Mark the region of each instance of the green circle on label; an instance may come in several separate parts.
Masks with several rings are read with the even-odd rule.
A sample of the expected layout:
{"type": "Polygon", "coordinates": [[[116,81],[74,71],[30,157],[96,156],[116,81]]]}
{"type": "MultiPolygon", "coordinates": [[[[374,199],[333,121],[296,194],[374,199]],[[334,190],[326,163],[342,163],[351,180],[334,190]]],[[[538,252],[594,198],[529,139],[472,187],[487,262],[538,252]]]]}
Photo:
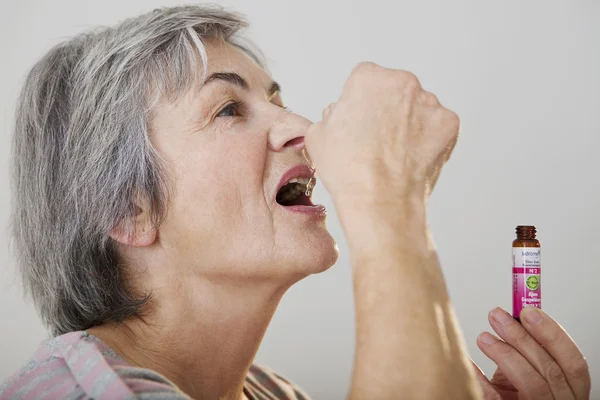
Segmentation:
{"type": "Polygon", "coordinates": [[[535,276],[529,276],[526,281],[526,283],[527,287],[531,290],[537,290],[539,287],[539,277],[534,275],[535,276]]]}

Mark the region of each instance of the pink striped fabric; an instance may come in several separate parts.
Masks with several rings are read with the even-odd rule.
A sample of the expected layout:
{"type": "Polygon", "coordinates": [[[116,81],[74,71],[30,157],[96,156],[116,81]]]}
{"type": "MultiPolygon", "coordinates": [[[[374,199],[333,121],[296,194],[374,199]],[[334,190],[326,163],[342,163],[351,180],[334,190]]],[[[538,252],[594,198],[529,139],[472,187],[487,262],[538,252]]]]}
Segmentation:
{"type": "MultiPolygon", "coordinates": [[[[181,400],[189,398],[172,383],[161,375],[151,370],[129,366],[113,351],[96,337],[81,331],[66,334],[43,342],[32,359],[0,386],[0,400],[17,399],[83,399],[106,400],[134,399],[151,400],[181,400]]],[[[252,365],[246,379],[244,392],[250,400],[309,400],[308,396],[296,386],[267,368],[252,365]]]]}

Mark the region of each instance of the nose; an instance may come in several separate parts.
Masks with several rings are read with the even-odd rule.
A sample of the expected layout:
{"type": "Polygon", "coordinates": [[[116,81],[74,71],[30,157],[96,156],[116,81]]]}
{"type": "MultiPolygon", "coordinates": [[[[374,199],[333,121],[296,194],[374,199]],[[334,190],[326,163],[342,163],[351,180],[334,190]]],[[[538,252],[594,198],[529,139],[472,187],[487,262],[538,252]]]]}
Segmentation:
{"type": "Polygon", "coordinates": [[[289,149],[293,149],[297,151],[301,151],[305,148],[304,139],[305,134],[308,128],[312,124],[309,120],[299,115],[281,109],[281,113],[276,117],[269,131],[268,140],[270,149],[277,152],[289,149]]]}

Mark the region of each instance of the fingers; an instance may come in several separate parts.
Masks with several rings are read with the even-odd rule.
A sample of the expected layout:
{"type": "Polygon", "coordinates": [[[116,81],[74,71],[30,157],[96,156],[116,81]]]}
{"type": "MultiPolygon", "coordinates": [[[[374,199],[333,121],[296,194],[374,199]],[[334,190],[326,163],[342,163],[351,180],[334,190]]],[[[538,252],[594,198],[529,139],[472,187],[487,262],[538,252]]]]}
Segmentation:
{"type": "Polygon", "coordinates": [[[500,308],[496,308],[490,312],[489,320],[492,327],[506,343],[515,348],[525,359],[546,381],[555,397],[562,399],[571,399],[575,398],[572,391],[561,368],[553,358],[526,330],[523,326],[519,323],[509,314],[500,308]]]}
{"type": "Polygon", "coordinates": [[[521,313],[521,319],[523,328],[544,348],[560,367],[568,383],[574,394],[576,399],[589,399],[591,387],[591,380],[588,365],[585,358],[576,344],[562,327],[555,321],[541,310],[533,307],[527,307],[521,313]]]}
{"type": "Polygon", "coordinates": [[[479,337],[477,342],[478,346],[488,358],[495,362],[518,391],[522,398],[541,400],[553,400],[554,396],[547,382],[524,357],[513,347],[497,338],[488,332],[484,332],[479,337]]]}
{"type": "Polygon", "coordinates": [[[417,102],[418,102],[424,105],[431,106],[439,106],[441,105],[437,97],[437,96],[430,92],[423,90],[421,90],[417,97],[417,102]]]}
{"type": "Polygon", "coordinates": [[[473,361],[471,361],[473,368],[475,372],[476,378],[482,390],[484,396],[484,400],[502,400],[501,396],[495,389],[483,372],[473,361]]]}

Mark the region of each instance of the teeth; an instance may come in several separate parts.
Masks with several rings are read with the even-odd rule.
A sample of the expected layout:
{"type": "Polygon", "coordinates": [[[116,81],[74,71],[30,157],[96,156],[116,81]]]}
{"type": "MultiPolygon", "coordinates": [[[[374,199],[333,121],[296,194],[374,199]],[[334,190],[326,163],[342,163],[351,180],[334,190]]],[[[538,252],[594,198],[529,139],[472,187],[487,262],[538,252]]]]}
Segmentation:
{"type": "Polygon", "coordinates": [[[304,185],[308,184],[313,178],[293,178],[287,182],[288,184],[295,183],[300,183],[304,185]]]}
{"type": "Polygon", "coordinates": [[[284,193],[280,194],[279,197],[281,201],[290,201],[295,199],[302,194],[310,197],[313,189],[316,183],[315,177],[306,178],[298,177],[290,180],[286,183],[287,187],[284,193]]]}

